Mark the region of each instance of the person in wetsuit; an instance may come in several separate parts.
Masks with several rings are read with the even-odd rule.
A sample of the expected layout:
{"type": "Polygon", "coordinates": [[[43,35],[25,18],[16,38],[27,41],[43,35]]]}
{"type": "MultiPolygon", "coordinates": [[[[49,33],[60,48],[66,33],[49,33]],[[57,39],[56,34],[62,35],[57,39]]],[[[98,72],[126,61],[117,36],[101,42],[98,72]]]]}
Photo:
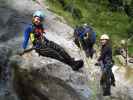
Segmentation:
{"type": "Polygon", "coordinates": [[[38,54],[39,52],[39,56],[40,55],[53,58],[58,60],[68,65],[70,65],[73,70],[78,71],[81,67],[82,69],[84,62],[83,64],[83,60],[76,60],[69,55],[63,48],[54,42],[49,40],[45,37],[46,31],[45,33],[45,29],[42,22],[45,20],[45,16],[43,12],[41,11],[37,11],[33,14],[32,23],[32,24],[28,26],[25,30],[24,35],[23,47],[24,51],[27,47],[27,46],[29,39],[30,39],[33,45],[36,49],[35,49],[38,54]],[[46,51],[47,49],[47,53],[46,51]]]}
{"type": "MultiPolygon", "coordinates": [[[[99,57],[97,62],[96,65],[100,64],[101,68],[103,72],[104,74],[104,72],[108,74],[106,75],[109,75],[108,79],[109,78],[111,78],[107,80],[111,80],[111,85],[115,86],[115,79],[114,75],[112,71],[112,68],[114,64],[114,62],[112,58],[112,48],[109,42],[111,42],[108,40],[110,40],[109,36],[107,34],[103,34],[100,38],[101,46],[101,52],[100,57],[99,57]]],[[[111,95],[111,92],[109,91],[107,92],[103,92],[103,94],[104,96],[111,95]]],[[[104,80],[101,79],[100,82],[102,86],[104,80]]]]}

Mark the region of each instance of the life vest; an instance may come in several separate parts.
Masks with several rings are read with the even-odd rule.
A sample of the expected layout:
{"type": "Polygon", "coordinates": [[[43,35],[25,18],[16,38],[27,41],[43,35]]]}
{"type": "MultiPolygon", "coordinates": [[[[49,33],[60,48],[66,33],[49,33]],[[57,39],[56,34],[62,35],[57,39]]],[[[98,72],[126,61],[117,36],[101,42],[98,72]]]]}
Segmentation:
{"type": "Polygon", "coordinates": [[[96,41],[96,34],[90,26],[85,26],[87,27],[79,26],[81,27],[77,27],[74,31],[74,36],[79,37],[80,37],[80,38],[85,40],[86,39],[90,41],[91,43],[95,43],[96,41]]]}
{"type": "Polygon", "coordinates": [[[43,27],[42,26],[41,24],[40,26],[36,27],[37,26],[32,26],[32,32],[30,34],[30,39],[32,42],[32,43],[36,41],[37,40],[38,40],[42,39],[44,31],[43,27]]]}

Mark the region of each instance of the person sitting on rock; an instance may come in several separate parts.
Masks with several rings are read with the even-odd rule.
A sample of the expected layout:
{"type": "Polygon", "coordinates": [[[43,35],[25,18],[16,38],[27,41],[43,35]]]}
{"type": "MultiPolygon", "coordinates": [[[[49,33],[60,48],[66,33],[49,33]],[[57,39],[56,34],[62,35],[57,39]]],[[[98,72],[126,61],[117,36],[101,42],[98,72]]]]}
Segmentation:
{"type": "MultiPolygon", "coordinates": [[[[108,35],[107,34],[103,34],[100,38],[101,46],[101,53],[99,58],[98,59],[98,63],[97,61],[96,65],[100,64],[101,68],[104,73],[105,70],[110,77],[109,81],[110,79],[111,81],[111,83],[114,87],[115,85],[115,79],[114,75],[112,71],[112,68],[114,64],[114,62],[112,58],[112,50],[111,46],[109,42],[110,39],[108,35]]],[[[111,94],[109,90],[108,92],[103,92],[104,94],[103,93],[104,97],[106,95],[110,95],[111,94]]],[[[100,82],[102,86],[104,80],[101,80],[100,82]]]]}
{"type": "Polygon", "coordinates": [[[95,51],[94,51],[93,47],[96,41],[96,34],[90,26],[86,24],[82,25],[84,26],[77,27],[74,31],[74,35],[75,39],[74,41],[77,46],[79,47],[83,46],[82,47],[85,52],[87,57],[91,57],[92,58],[95,51]]]}
{"type": "Polygon", "coordinates": [[[24,33],[24,37],[23,48],[25,50],[27,46],[29,38],[30,38],[31,42],[32,40],[33,47],[37,48],[35,49],[38,54],[46,57],[50,57],[58,60],[66,64],[71,66],[72,69],[76,71],[80,69],[82,66],[83,68],[83,60],[76,60],[70,56],[69,55],[63,48],[54,42],[53,41],[49,41],[45,36],[45,28],[43,27],[43,23],[41,23],[45,20],[45,16],[43,12],[41,11],[36,11],[33,15],[32,24],[27,27],[24,33]]]}

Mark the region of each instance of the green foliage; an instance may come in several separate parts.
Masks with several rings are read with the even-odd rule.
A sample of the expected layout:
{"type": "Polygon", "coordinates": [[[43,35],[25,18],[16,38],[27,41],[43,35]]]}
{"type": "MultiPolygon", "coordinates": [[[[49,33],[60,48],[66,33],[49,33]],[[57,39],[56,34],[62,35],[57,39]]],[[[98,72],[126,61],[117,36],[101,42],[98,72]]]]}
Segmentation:
{"type": "MultiPolygon", "coordinates": [[[[131,20],[132,20],[131,16],[130,16],[125,12],[125,8],[124,8],[126,4],[132,8],[131,5],[133,5],[133,3],[129,0],[48,0],[48,2],[52,10],[62,16],[64,16],[65,20],[73,27],[80,24],[87,23],[93,27],[96,32],[98,36],[104,33],[110,34],[108,35],[111,36],[111,37],[113,44],[116,48],[117,45],[119,45],[119,41],[122,39],[126,39],[133,34],[133,25],[131,20]],[[116,7],[115,11],[111,11],[110,7],[115,5],[116,7]],[[122,7],[123,7],[122,10],[117,9],[122,7]],[[75,12],[74,10],[75,8],[75,12]]],[[[130,50],[133,52],[131,48],[130,50]]]]}

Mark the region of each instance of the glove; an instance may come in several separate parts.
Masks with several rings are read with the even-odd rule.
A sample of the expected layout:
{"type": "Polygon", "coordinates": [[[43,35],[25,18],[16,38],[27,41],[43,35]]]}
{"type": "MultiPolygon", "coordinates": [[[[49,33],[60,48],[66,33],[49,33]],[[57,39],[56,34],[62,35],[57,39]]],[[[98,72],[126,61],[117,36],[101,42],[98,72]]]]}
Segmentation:
{"type": "Polygon", "coordinates": [[[21,50],[17,51],[17,54],[21,56],[25,54],[24,53],[25,49],[19,49],[21,50]]]}
{"type": "Polygon", "coordinates": [[[35,39],[32,43],[33,43],[33,47],[34,46],[37,44],[35,39]]]}
{"type": "Polygon", "coordinates": [[[101,63],[97,62],[96,61],[95,66],[100,66],[100,64],[101,63]]]}

